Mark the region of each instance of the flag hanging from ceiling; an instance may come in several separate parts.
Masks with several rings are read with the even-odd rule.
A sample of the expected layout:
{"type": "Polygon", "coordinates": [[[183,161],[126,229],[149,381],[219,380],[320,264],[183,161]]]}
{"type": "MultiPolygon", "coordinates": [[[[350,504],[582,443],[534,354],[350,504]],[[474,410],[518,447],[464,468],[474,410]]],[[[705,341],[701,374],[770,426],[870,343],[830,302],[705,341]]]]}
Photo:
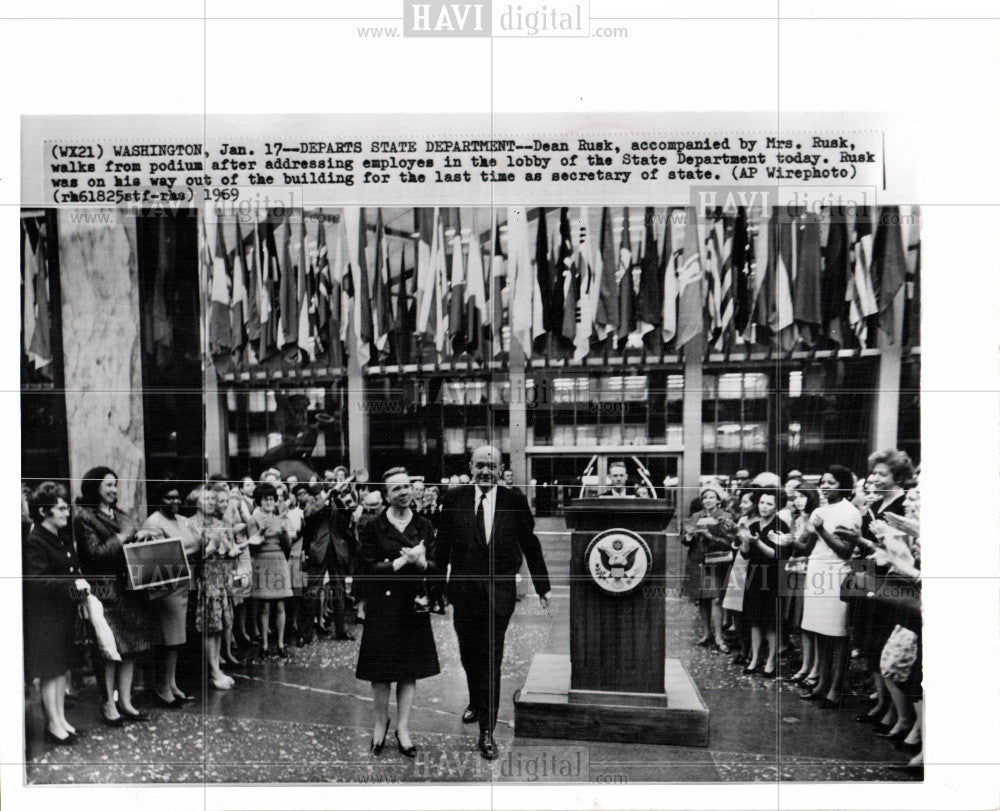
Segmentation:
{"type": "Polygon", "coordinates": [[[733,225],[731,259],[730,263],[733,283],[733,325],[736,343],[742,343],[751,318],[753,304],[751,295],[754,258],[753,244],[750,233],[746,207],[741,206],[737,210],[733,225]]]}
{"type": "Polygon", "coordinates": [[[680,348],[686,345],[704,331],[704,274],[701,262],[701,247],[699,243],[697,216],[693,207],[687,207],[684,225],[684,247],[678,277],[678,324],[675,345],[680,348]]]}
{"type": "Polygon", "coordinates": [[[278,246],[279,298],[279,339],[282,347],[297,343],[298,337],[298,318],[299,306],[297,286],[297,269],[292,257],[293,231],[291,211],[286,211],[276,226],[276,237],[278,246]]]}
{"type": "Polygon", "coordinates": [[[534,264],[531,260],[527,213],[522,207],[509,207],[508,212],[508,284],[514,285],[510,306],[510,323],[512,340],[516,340],[525,356],[530,357],[534,339],[544,333],[541,308],[541,298],[534,264]]]}
{"type": "Polygon", "coordinates": [[[678,321],[679,270],[683,255],[683,244],[684,210],[679,208],[670,207],[666,208],[666,219],[663,238],[660,264],[662,275],[663,295],[661,312],[662,322],[662,336],[665,343],[673,340],[677,333],[678,321]]]}
{"type": "Polygon", "coordinates": [[[651,206],[645,208],[644,219],[644,227],[645,233],[638,298],[638,332],[641,337],[663,326],[663,272],[657,252],[655,235],[656,219],[654,210],[651,206]]]}
{"type": "Polygon", "coordinates": [[[503,329],[510,330],[505,297],[510,296],[513,286],[508,286],[508,278],[506,264],[502,248],[497,207],[491,207],[491,220],[492,248],[490,260],[489,282],[490,300],[489,304],[490,336],[493,357],[497,356],[504,352],[503,329]]]}
{"type": "Polygon", "coordinates": [[[853,331],[862,347],[867,345],[867,319],[878,313],[878,305],[871,278],[871,268],[874,238],[872,230],[870,209],[866,206],[858,209],[854,225],[854,235],[851,248],[851,273],[846,295],[849,307],[849,321],[853,331]]]}
{"type": "Polygon", "coordinates": [[[381,362],[389,356],[389,339],[393,330],[388,259],[388,247],[381,208],[378,208],[376,231],[376,243],[374,269],[374,305],[373,326],[374,344],[381,362]]]}
{"type": "Polygon", "coordinates": [[[52,362],[51,339],[51,321],[50,310],[51,304],[46,253],[46,237],[42,229],[37,227],[32,220],[22,220],[22,256],[24,260],[24,295],[23,346],[30,361],[37,371],[43,370],[52,362]]]}
{"type": "Polygon", "coordinates": [[[481,243],[475,213],[473,211],[471,239],[469,243],[464,294],[464,329],[467,352],[476,353],[481,350],[484,323],[488,322],[488,310],[481,243]]]}
{"type": "Polygon", "coordinates": [[[581,360],[589,353],[598,303],[600,262],[599,241],[601,211],[583,206],[580,210],[580,219],[574,231],[577,237],[578,269],[576,273],[578,284],[578,308],[577,327],[574,339],[574,359],[581,360]]]}
{"type": "Polygon", "coordinates": [[[845,344],[843,330],[847,322],[846,308],[849,266],[849,235],[848,210],[843,207],[831,208],[829,229],[823,255],[823,266],[821,280],[821,288],[822,322],[827,338],[841,346],[845,344]]]}
{"type": "Polygon", "coordinates": [[[240,348],[246,345],[248,338],[248,293],[249,275],[244,248],[244,241],[238,218],[235,219],[233,283],[230,313],[231,329],[234,340],[235,348],[240,348]]]}
{"type": "Polygon", "coordinates": [[[618,331],[619,321],[618,285],[616,277],[618,266],[618,259],[615,249],[612,216],[609,208],[603,207],[601,218],[600,243],[601,268],[600,272],[599,293],[595,315],[595,333],[599,341],[618,331]]]}
{"type": "Polygon", "coordinates": [[[633,273],[633,254],[631,246],[631,226],[628,206],[623,211],[622,231],[617,254],[617,267],[615,273],[618,291],[618,315],[617,338],[622,341],[628,340],[630,346],[634,346],[634,334],[637,325],[636,314],[636,306],[633,273]]]}
{"type": "Polygon", "coordinates": [[[210,288],[209,345],[213,355],[228,353],[234,347],[230,323],[231,283],[231,270],[230,257],[225,244],[222,228],[217,216],[205,216],[205,228],[212,247],[210,251],[210,288]]]}
{"type": "Polygon", "coordinates": [[[715,212],[708,224],[703,246],[704,275],[707,287],[706,308],[709,334],[708,339],[717,351],[723,349],[727,332],[733,316],[731,249],[731,234],[727,234],[726,222],[721,209],[715,212]]]}
{"type": "Polygon", "coordinates": [[[559,233],[559,245],[557,255],[555,285],[560,287],[562,315],[559,331],[559,335],[568,342],[574,342],[578,328],[579,312],[579,274],[580,270],[579,251],[574,246],[568,208],[562,206],[560,210],[559,233]]]}
{"type": "Polygon", "coordinates": [[[454,235],[451,239],[451,264],[450,273],[448,317],[449,325],[449,341],[453,354],[457,355],[465,350],[469,341],[464,316],[466,283],[462,239],[460,227],[456,224],[454,235]]]}
{"type": "Polygon", "coordinates": [[[896,295],[905,282],[907,270],[902,237],[900,210],[898,206],[884,206],[879,209],[878,226],[874,239],[873,252],[872,276],[877,302],[881,330],[885,333],[891,343],[895,343],[895,325],[894,302],[896,295]]]}
{"type": "Polygon", "coordinates": [[[820,273],[821,265],[821,238],[819,218],[815,214],[806,213],[796,219],[795,224],[797,259],[793,295],[793,308],[795,321],[799,328],[800,337],[810,346],[815,346],[819,336],[819,328],[823,320],[820,273]]]}

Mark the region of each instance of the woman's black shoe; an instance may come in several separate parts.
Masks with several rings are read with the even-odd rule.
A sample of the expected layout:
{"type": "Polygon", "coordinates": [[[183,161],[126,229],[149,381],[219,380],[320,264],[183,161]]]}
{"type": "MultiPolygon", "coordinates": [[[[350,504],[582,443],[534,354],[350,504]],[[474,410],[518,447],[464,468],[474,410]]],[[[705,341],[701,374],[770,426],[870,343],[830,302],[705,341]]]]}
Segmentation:
{"type": "Polygon", "coordinates": [[[862,713],[864,714],[857,715],[854,720],[859,723],[874,725],[879,724],[879,716],[862,713]]]}
{"type": "Polygon", "coordinates": [[[176,694],[174,694],[174,702],[181,704],[187,704],[195,701],[195,697],[193,695],[183,694],[179,696],[176,694]]]}
{"type": "Polygon", "coordinates": [[[127,711],[119,704],[118,709],[121,718],[127,722],[146,722],[150,720],[150,718],[148,714],[142,711],[138,711],[135,713],[131,713],[127,711]]]}
{"type": "Polygon", "coordinates": [[[823,709],[838,709],[843,706],[843,699],[832,700],[827,697],[824,697],[818,702],[818,706],[823,709]]]}
{"type": "Polygon", "coordinates": [[[895,742],[904,740],[910,732],[905,729],[894,733],[880,732],[876,733],[877,737],[883,738],[887,740],[895,742]]]}
{"type": "Polygon", "coordinates": [[[66,738],[60,738],[54,734],[47,728],[44,730],[44,739],[47,743],[58,746],[69,746],[73,745],[77,742],[78,738],[68,733],[66,738]]]}
{"type": "Polygon", "coordinates": [[[761,669],[760,674],[763,678],[770,679],[775,678],[777,674],[777,669],[770,672],[761,669]]]}
{"type": "Polygon", "coordinates": [[[743,668],[743,674],[753,674],[758,673],[760,669],[759,665],[751,667],[749,666],[743,668]]]}
{"type": "Polygon", "coordinates": [[[154,704],[162,708],[169,709],[177,709],[182,705],[182,701],[181,701],[175,697],[169,702],[153,690],[151,698],[154,704]]]}
{"type": "Polygon", "coordinates": [[[120,716],[112,719],[107,717],[102,710],[101,717],[102,723],[106,726],[113,728],[123,727],[125,720],[120,716]]]}
{"type": "Polygon", "coordinates": [[[808,692],[801,692],[798,694],[800,699],[807,701],[820,701],[825,699],[825,694],[812,691],[808,692]]]}
{"type": "Polygon", "coordinates": [[[370,750],[371,754],[376,755],[380,755],[383,750],[385,743],[386,736],[384,734],[381,742],[376,743],[373,737],[370,746],[370,750]]]}
{"type": "Polygon", "coordinates": [[[405,747],[402,744],[399,738],[398,730],[394,733],[396,738],[399,752],[409,758],[415,758],[417,750],[415,746],[405,747]]]}

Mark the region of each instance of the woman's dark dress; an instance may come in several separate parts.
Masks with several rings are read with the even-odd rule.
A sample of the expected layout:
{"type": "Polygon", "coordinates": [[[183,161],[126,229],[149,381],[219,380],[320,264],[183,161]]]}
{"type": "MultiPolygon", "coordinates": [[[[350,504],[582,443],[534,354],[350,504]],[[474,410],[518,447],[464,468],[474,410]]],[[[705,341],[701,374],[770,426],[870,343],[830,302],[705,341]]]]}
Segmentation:
{"type": "Polygon", "coordinates": [[[162,636],[154,619],[146,593],[127,591],[126,563],[121,541],[116,536],[123,534],[129,543],[133,539],[138,528],[136,522],[126,513],[114,507],[114,518],[104,515],[100,510],[79,506],[74,511],[73,530],[82,569],[92,591],[103,603],[106,619],[114,634],[118,652],[123,656],[137,654],[161,643],[162,636]]]}
{"type": "Polygon", "coordinates": [[[79,664],[78,648],[74,643],[78,611],[76,602],[74,581],[83,577],[69,530],[59,537],[38,524],[34,524],[23,544],[22,550],[25,662],[25,672],[29,679],[37,677],[45,681],[57,677],[79,664]]]}
{"type": "Polygon", "coordinates": [[[767,536],[772,531],[785,534],[790,532],[787,524],[775,516],[767,525],[762,528],[760,518],[756,518],[747,526],[749,533],[778,554],[772,558],[767,556],[758,548],[756,543],[752,544],[748,558],[748,571],[743,613],[744,618],[753,625],[767,629],[775,629],[780,599],[779,580],[783,565],[782,561],[790,551],[791,544],[784,547],[776,547],[767,536]]]}
{"type": "Polygon", "coordinates": [[[415,680],[439,674],[440,670],[429,614],[414,611],[414,599],[423,592],[423,580],[433,575],[433,563],[429,562],[425,571],[409,563],[397,571],[392,571],[392,561],[398,557],[402,548],[416,546],[423,541],[430,557],[433,540],[433,530],[429,521],[415,513],[401,534],[383,513],[359,529],[358,573],[365,583],[365,621],[356,673],[358,679],[374,682],[391,682],[415,680]]]}

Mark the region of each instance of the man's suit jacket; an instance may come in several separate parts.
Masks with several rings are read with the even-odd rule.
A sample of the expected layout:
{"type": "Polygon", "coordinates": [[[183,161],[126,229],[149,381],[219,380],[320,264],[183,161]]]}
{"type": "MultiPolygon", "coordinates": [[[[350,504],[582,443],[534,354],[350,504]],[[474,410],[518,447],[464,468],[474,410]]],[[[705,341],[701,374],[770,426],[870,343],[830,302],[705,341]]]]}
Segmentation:
{"type": "Polygon", "coordinates": [[[475,485],[466,485],[447,491],[442,498],[433,557],[441,574],[451,565],[448,594],[453,601],[467,593],[484,590],[491,582],[499,598],[501,592],[512,598],[516,593],[516,576],[525,558],[536,592],[545,595],[551,587],[539,540],[534,532],[534,519],[525,496],[518,491],[502,486],[497,487],[493,523],[488,545],[475,513],[475,485]]]}

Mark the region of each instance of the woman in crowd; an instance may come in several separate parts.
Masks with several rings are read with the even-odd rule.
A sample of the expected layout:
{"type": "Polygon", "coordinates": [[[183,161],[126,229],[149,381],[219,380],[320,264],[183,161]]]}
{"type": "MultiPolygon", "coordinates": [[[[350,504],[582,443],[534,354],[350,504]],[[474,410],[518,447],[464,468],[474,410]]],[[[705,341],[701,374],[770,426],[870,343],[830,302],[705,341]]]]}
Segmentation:
{"type": "Polygon", "coordinates": [[[25,668],[27,680],[39,678],[42,705],[46,721],[45,740],[56,745],[70,745],[77,741],[79,733],[65,716],[65,700],[70,671],[78,662],[74,642],[78,601],[90,588],[83,578],[71,536],[67,529],[70,511],[66,489],[51,481],[41,483],[29,496],[29,509],[33,524],[23,544],[23,585],[25,668]]]}
{"type": "Polygon", "coordinates": [[[282,658],[288,657],[284,642],[285,626],[285,600],[292,596],[290,571],[287,559],[290,551],[290,541],[282,515],[278,513],[279,505],[277,488],[270,481],[265,481],[255,487],[254,496],[255,509],[252,514],[250,525],[250,538],[253,573],[252,597],[258,601],[259,609],[258,621],[261,638],[262,654],[270,654],[269,638],[271,607],[274,603],[276,618],[276,655],[282,658]]]}
{"type": "Polygon", "coordinates": [[[723,638],[721,601],[725,591],[726,576],[733,553],[736,525],[724,508],[725,494],[717,484],[711,483],[700,490],[701,509],[693,514],[681,540],[688,550],[683,594],[698,605],[702,636],[697,644],[708,647],[714,643],[723,654],[730,650],[723,638]]]}
{"type": "Polygon", "coordinates": [[[259,636],[257,632],[250,630],[253,625],[255,616],[254,603],[251,597],[252,579],[252,566],[250,546],[248,542],[250,518],[254,507],[253,494],[256,485],[252,477],[248,476],[242,479],[239,486],[231,488],[227,520],[241,546],[241,552],[237,562],[233,591],[233,636],[236,643],[247,650],[254,644],[251,638],[259,636]]]}
{"type": "Polygon", "coordinates": [[[286,613],[287,617],[286,636],[300,648],[304,643],[304,633],[305,619],[302,615],[302,608],[305,579],[303,567],[303,534],[304,508],[311,500],[311,486],[301,481],[290,485],[292,500],[290,508],[286,510],[284,519],[291,543],[289,556],[290,586],[293,594],[287,601],[286,613]]]}
{"type": "Polygon", "coordinates": [[[113,632],[122,663],[104,662],[102,720],[109,726],[119,726],[124,721],[148,721],[148,715],[136,709],[132,702],[132,687],[136,657],[160,641],[159,629],[152,622],[147,600],[144,594],[126,590],[127,580],[123,546],[145,537],[138,534],[138,526],[132,516],[117,507],[118,477],[109,467],[96,467],[86,472],[81,482],[81,494],[73,519],[73,530],[82,569],[104,608],[105,617],[113,632]],[[114,698],[116,688],[118,693],[117,706],[114,698]]]}
{"type": "MultiPolygon", "coordinates": [[[[162,649],[158,681],[155,694],[160,705],[166,707],[177,707],[194,699],[186,694],[177,685],[176,674],[179,651],[186,641],[186,622],[189,594],[193,584],[193,578],[150,595],[149,606],[160,628],[162,649]]],[[[167,483],[161,487],[155,501],[157,508],[145,521],[142,528],[158,532],[163,538],[179,538],[189,559],[200,551],[199,540],[192,530],[188,519],[178,513],[183,502],[180,491],[174,483],[167,483]]]]}
{"type": "Polygon", "coordinates": [[[213,687],[222,690],[230,689],[234,683],[233,679],[221,671],[221,639],[232,618],[227,592],[227,581],[231,574],[231,557],[236,545],[231,530],[216,513],[216,494],[211,487],[199,488],[197,499],[198,511],[191,519],[191,526],[203,550],[203,568],[198,584],[198,597],[196,626],[203,639],[203,649],[208,671],[208,678],[213,687]]]}
{"type": "Polygon", "coordinates": [[[800,683],[818,668],[816,656],[815,639],[812,633],[801,629],[801,623],[804,607],[803,591],[806,579],[806,566],[808,555],[802,545],[808,519],[820,503],[819,493],[813,488],[801,486],[794,489],[788,505],[790,519],[789,524],[794,544],[787,562],[785,582],[788,592],[783,598],[783,618],[786,632],[800,631],[802,661],[799,670],[789,679],[793,683],[800,683]]]}
{"type": "MultiPolygon", "coordinates": [[[[730,613],[732,618],[732,630],[737,636],[739,647],[737,654],[733,657],[732,664],[746,664],[749,660],[751,646],[749,625],[744,621],[743,612],[748,561],[740,543],[736,548],[734,561],[727,578],[726,590],[722,603],[722,608],[730,613]]],[[[752,490],[743,490],[736,495],[738,514],[736,521],[737,531],[748,526],[756,515],[756,492],[752,490]]]]}
{"type": "Polygon", "coordinates": [[[413,512],[409,475],[404,468],[396,467],[386,472],[383,476],[390,506],[360,528],[359,575],[366,580],[366,616],[356,673],[356,678],[371,682],[374,696],[374,713],[371,753],[381,754],[390,725],[389,698],[392,683],[396,682],[397,725],[395,734],[399,751],[407,757],[415,757],[416,749],[411,739],[409,725],[416,680],[434,675],[440,672],[429,614],[415,612],[415,601],[422,591],[423,578],[434,573],[430,558],[433,530],[429,521],[413,512]]]}
{"type": "Polygon", "coordinates": [[[797,541],[808,554],[802,621],[803,632],[811,634],[815,645],[815,667],[802,679],[804,688],[801,698],[817,701],[823,708],[834,708],[841,703],[844,679],[849,661],[847,604],[841,600],[841,586],[844,575],[844,562],[850,557],[861,528],[861,515],[849,499],[853,490],[854,476],[848,469],[839,465],[830,465],[821,477],[820,488],[825,504],[813,511],[797,541]]]}
{"type": "Polygon", "coordinates": [[[743,554],[748,558],[748,573],[744,603],[744,618],[749,621],[751,629],[751,659],[744,672],[761,674],[767,678],[775,677],[777,669],[777,630],[780,599],[778,586],[781,561],[790,550],[784,540],[789,537],[789,526],[777,517],[776,513],[784,504],[785,495],[784,490],[777,488],[760,492],[757,501],[757,516],[740,533],[743,554]],[[765,637],[768,645],[767,657],[762,666],[762,650],[765,637]]]}
{"type": "Polygon", "coordinates": [[[897,624],[883,648],[880,658],[880,670],[897,712],[897,723],[885,736],[897,741],[903,749],[917,752],[908,765],[915,767],[923,766],[922,735],[923,706],[922,679],[922,628],[920,583],[919,488],[915,485],[908,490],[904,503],[905,513],[901,520],[885,519],[888,527],[897,530],[896,534],[884,533],[884,547],[874,552],[876,564],[890,567],[896,589],[901,596],[896,613],[897,624]]]}
{"type": "MultiPolygon", "coordinates": [[[[899,719],[888,689],[880,671],[880,654],[896,623],[891,610],[867,600],[855,600],[852,617],[854,644],[859,648],[869,667],[875,684],[877,699],[874,707],[858,719],[863,722],[883,725],[885,734],[889,734],[899,719]]],[[[895,449],[873,454],[868,460],[869,474],[866,483],[875,497],[861,507],[862,523],[861,536],[868,543],[861,546],[864,556],[873,557],[875,544],[879,540],[876,533],[879,525],[875,523],[887,514],[903,515],[905,492],[902,485],[913,477],[912,464],[907,454],[895,449]]],[[[888,568],[877,564],[874,560],[876,577],[883,578],[888,574],[888,568]]]]}
{"type": "Polygon", "coordinates": [[[237,601],[242,603],[243,595],[249,591],[250,580],[249,561],[249,545],[247,541],[246,522],[242,520],[238,503],[232,496],[228,483],[220,479],[212,484],[211,488],[215,496],[215,515],[229,530],[234,543],[226,557],[219,558],[219,565],[226,570],[226,598],[230,608],[227,614],[229,618],[221,638],[220,651],[220,666],[240,667],[244,663],[236,657],[233,650],[234,644],[235,606],[237,601]],[[248,559],[246,568],[242,569],[244,556],[248,559]]]}

